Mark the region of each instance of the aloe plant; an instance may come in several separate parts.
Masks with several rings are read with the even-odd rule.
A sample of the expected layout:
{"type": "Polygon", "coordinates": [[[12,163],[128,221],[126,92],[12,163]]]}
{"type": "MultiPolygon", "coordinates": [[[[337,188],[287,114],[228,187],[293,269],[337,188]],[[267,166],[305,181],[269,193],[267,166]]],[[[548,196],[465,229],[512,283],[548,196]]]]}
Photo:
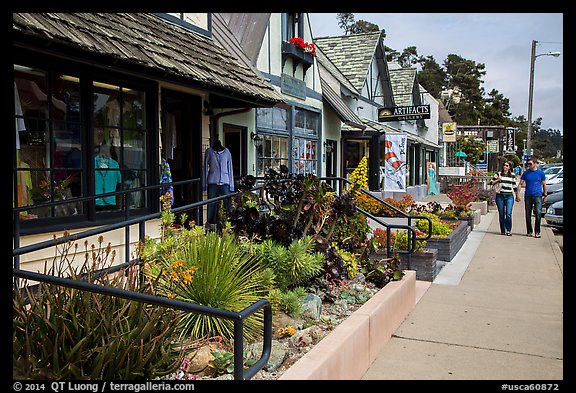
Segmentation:
{"type": "MultiPolygon", "coordinates": [[[[67,379],[71,380],[90,379],[107,379],[118,380],[151,379],[176,371],[183,357],[172,346],[176,336],[173,321],[176,317],[175,313],[171,310],[115,297],[49,284],[42,282],[33,287],[24,282],[20,289],[15,289],[13,297],[13,379],[67,379]]],[[[84,279],[94,283],[136,291],[138,287],[136,274],[129,272],[127,278],[122,274],[98,276],[94,275],[95,268],[106,262],[111,247],[86,248],[86,261],[81,267],[74,267],[68,252],[73,247],[70,241],[61,255],[55,258],[55,265],[45,270],[66,274],[74,279],[84,279]]]]}

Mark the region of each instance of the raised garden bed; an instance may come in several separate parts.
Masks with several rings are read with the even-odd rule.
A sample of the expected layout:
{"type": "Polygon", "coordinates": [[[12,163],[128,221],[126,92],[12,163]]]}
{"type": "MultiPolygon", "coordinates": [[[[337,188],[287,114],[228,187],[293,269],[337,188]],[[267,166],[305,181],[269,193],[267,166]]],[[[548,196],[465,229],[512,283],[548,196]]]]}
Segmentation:
{"type": "Polygon", "coordinates": [[[437,260],[448,262],[452,260],[464,244],[471,229],[467,220],[460,220],[460,224],[445,238],[432,237],[426,241],[426,248],[431,249],[437,249],[437,260]]]}
{"type": "Polygon", "coordinates": [[[359,380],[365,373],[394,333],[414,307],[416,303],[416,275],[414,271],[405,271],[405,275],[400,281],[392,281],[385,286],[349,317],[339,325],[293,365],[280,376],[279,380],[359,380]]]}
{"type": "Polygon", "coordinates": [[[436,262],[437,260],[438,250],[427,246],[420,251],[417,251],[411,254],[399,254],[400,258],[400,268],[406,270],[404,269],[416,270],[416,279],[424,281],[433,281],[437,273],[436,262]]]}

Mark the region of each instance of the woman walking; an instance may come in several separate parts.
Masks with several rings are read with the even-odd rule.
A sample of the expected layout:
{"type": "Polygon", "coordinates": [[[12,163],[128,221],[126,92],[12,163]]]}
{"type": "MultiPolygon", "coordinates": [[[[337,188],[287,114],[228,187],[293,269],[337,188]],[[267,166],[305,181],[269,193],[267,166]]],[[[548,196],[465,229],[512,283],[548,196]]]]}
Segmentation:
{"type": "Polygon", "coordinates": [[[514,193],[517,188],[516,181],[516,177],[513,171],[513,166],[511,162],[507,161],[503,165],[502,171],[495,173],[490,183],[497,188],[496,195],[496,202],[499,214],[499,222],[501,234],[504,235],[511,236],[512,222],[512,211],[514,203],[514,193]]]}

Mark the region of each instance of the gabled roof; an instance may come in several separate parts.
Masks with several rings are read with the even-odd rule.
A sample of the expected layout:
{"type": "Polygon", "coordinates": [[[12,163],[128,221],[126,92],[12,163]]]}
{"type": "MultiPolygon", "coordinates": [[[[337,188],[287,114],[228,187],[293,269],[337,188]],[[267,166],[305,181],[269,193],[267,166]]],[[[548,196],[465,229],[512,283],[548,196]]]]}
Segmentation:
{"type": "Polygon", "coordinates": [[[370,33],[365,33],[331,37],[325,37],[315,38],[313,41],[352,84],[357,90],[361,91],[363,86],[373,57],[378,43],[381,32],[372,32],[370,33]]]}
{"type": "Polygon", "coordinates": [[[253,65],[257,65],[257,60],[260,52],[265,34],[267,30],[270,19],[270,13],[214,13],[213,18],[217,14],[236,38],[247,57],[253,65]]]}
{"type": "Polygon", "coordinates": [[[408,106],[413,105],[413,93],[415,85],[417,72],[416,68],[405,68],[393,69],[389,68],[390,80],[395,104],[398,106],[408,106]]]}
{"type": "Polygon", "coordinates": [[[141,69],[144,73],[154,77],[188,82],[191,86],[205,88],[213,94],[226,98],[230,97],[256,105],[270,106],[283,101],[281,95],[275,91],[274,87],[259,77],[249,68],[242,64],[227,51],[218,45],[213,40],[171,23],[157,16],[143,13],[13,13],[13,45],[22,44],[45,47],[49,45],[50,51],[64,51],[68,54],[74,53],[85,58],[97,59],[121,66],[141,69]]]}

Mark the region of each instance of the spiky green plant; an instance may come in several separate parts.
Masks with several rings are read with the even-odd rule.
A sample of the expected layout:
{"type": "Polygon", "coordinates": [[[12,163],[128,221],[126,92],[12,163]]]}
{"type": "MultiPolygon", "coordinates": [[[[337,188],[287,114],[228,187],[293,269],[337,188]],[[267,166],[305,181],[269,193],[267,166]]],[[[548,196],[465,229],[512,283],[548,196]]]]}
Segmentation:
{"type": "Polygon", "coordinates": [[[314,251],[315,244],[310,236],[305,236],[295,240],[287,247],[271,239],[267,239],[261,243],[253,245],[256,254],[261,261],[274,272],[276,287],[284,291],[305,283],[323,272],[324,254],[314,251]]]}
{"type": "MultiPolygon", "coordinates": [[[[144,271],[149,279],[157,282],[155,289],[158,294],[191,302],[197,304],[237,312],[265,297],[271,287],[273,275],[258,259],[241,247],[235,237],[227,233],[207,232],[199,226],[184,232],[184,241],[180,242],[172,254],[156,255],[149,258],[144,271]],[[189,280],[183,275],[174,274],[175,264],[178,265],[176,273],[193,272],[189,280]]],[[[180,335],[192,338],[200,338],[218,335],[227,338],[233,338],[233,322],[212,316],[188,313],[181,316],[177,323],[180,335]]],[[[258,312],[245,321],[244,338],[253,342],[262,336],[263,312],[258,312]]]]}
{"type": "Polygon", "coordinates": [[[273,310],[281,310],[289,315],[296,316],[300,314],[302,305],[301,300],[305,298],[306,294],[306,290],[302,287],[297,287],[293,289],[282,291],[277,288],[271,290],[268,295],[268,299],[272,305],[273,310]]]}
{"type": "MultiPolygon", "coordinates": [[[[174,351],[175,327],[173,323],[176,314],[171,310],[121,298],[53,285],[41,282],[34,287],[25,282],[13,293],[13,378],[17,379],[120,380],[151,379],[176,371],[183,357],[174,351]]],[[[88,249],[86,241],[85,262],[81,267],[74,267],[70,252],[74,248],[73,242],[66,243],[61,254],[54,259],[55,265],[45,269],[45,273],[54,272],[66,275],[74,279],[85,279],[89,282],[136,291],[138,287],[136,274],[129,270],[127,277],[122,274],[97,276],[94,271],[109,262],[108,256],[112,254],[109,246],[103,247],[100,239],[100,246],[88,249]]]]}

